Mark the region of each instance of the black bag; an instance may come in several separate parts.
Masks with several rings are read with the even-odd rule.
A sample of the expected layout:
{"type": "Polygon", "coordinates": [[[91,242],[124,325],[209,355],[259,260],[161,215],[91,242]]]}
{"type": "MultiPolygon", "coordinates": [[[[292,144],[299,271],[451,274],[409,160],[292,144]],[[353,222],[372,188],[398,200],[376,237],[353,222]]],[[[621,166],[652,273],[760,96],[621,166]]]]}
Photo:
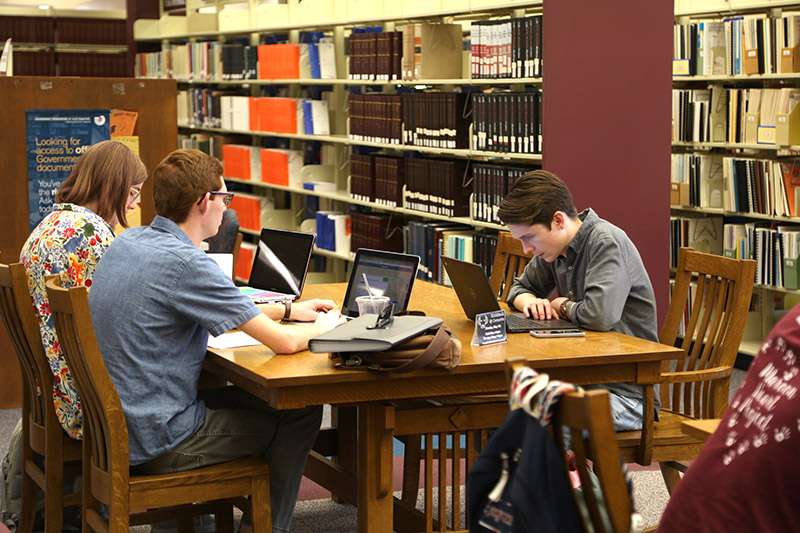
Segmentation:
{"type": "Polygon", "coordinates": [[[340,360],[335,364],[336,368],[351,369],[364,369],[400,373],[409,372],[423,368],[442,368],[449,371],[456,367],[460,361],[462,349],[462,343],[446,325],[440,325],[434,328],[430,328],[419,335],[383,351],[332,353],[330,358],[340,360]]]}

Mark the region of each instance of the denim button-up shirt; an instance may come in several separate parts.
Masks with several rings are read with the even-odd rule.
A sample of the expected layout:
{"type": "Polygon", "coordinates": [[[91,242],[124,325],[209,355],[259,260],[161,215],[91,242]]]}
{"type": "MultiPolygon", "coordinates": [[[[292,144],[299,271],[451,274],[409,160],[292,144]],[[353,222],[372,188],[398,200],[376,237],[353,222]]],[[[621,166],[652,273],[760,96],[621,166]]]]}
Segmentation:
{"type": "Polygon", "coordinates": [[[130,445],[130,465],[136,465],[167,453],[194,434],[204,424],[205,406],[197,397],[197,383],[206,352],[209,332],[215,336],[257,317],[261,312],[249,298],[244,296],[213,260],[200,250],[174,222],[157,216],[149,226],[131,228],[120,234],[104,254],[96,270],[89,302],[98,343],[108,371],[119,395],[126,416],[130,445]]]}

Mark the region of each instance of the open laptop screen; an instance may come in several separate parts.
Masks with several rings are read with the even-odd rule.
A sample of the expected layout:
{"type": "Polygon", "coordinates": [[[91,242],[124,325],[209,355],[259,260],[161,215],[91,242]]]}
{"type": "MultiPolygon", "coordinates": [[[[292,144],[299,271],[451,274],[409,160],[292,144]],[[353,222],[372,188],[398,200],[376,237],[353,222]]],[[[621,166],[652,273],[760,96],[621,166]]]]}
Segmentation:
{"type": "Polygon", "coordinates": [[[418,256],[377,250],[365,249],[361,248],[357,250],[349,280],[342,311],[347,316],[358,317],[358,310],[355,299],[359,296],[368,294],[363,278],[365,273],[373,295],[388,295],[394,305],[394,313],[406,312],[420,259],[418,256]]]}
{"type": "Polygon", "coordinates": [[[248,284],[252,288],[262,289],[285,294],[291,299],[297,299],[301,294],[305,280],[315,240],[315,234],[267,228],[262,228],[248,284]]]}

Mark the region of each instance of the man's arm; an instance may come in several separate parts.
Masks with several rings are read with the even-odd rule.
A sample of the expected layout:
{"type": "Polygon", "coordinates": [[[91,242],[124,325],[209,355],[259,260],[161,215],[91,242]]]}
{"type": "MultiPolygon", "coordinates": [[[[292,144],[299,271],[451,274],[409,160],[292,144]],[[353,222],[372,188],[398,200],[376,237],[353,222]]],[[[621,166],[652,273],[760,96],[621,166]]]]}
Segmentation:
{"type": "Polygon", "coordinates": [[[581,326],[598,331],[608,331],[621,320],[624,309],[632,287],[631,279],[626,262],[625,255],[618,242],[612,239],[605,239],[594,243],[591,253],[592,261],[588,266],[585,273],[584,292],[583,297],[570,306],[570,319],[581,326]]]}
{"type": "Polygon", "coordinates": [[[263,313],[242,324],[238,328],[268,347],[277,354],[292,354],[307,348],[309,339],[313,338],[337,326],[346,320],[339,311],[319,312],[313,324],[301,325],[283,325],[271,319],[263,313]]]}
{"type": "Polygon", "coordinates": [[[543,319],[558,318],[557,308],[554,308],[546,297],[551,293],[555,287],[552,268],[539,258],[532,258],[521,275],[513,281],[507,302],[512,307],[535,319],[543,319]]]}

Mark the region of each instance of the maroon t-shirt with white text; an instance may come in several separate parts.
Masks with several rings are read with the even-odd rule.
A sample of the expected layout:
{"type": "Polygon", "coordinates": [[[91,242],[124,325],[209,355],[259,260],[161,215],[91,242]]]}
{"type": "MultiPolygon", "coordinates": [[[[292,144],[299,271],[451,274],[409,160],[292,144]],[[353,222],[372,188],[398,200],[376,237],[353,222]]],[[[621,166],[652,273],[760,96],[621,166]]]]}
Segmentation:
{"type": "Polygon", "coordinates": [[[658,528],[659,533],[680,532],[745,531],[778,532],[800,531],[800,393],[800,306],[796,306],[776,325],[762,345],[749,370],[742,385],[726,410],[719,427],[708,440],[698,458],[693,462],[671,497],[658,528]]]}

